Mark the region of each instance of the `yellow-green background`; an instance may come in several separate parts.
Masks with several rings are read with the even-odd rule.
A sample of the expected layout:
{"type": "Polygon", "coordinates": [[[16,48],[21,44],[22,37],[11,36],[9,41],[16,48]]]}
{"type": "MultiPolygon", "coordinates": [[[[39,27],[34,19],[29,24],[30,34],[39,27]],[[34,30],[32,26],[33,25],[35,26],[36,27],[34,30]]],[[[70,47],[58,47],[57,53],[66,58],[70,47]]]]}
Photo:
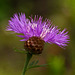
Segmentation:
{"type": "Polygon", "coordinates": [[[43,16],[44,19],[47,18],[51,20],[53,24],[58,26],[60,27],[62,31],[66,27],[68,32],[69,30],[70,42],[66,48],[65,50],[61,48],[54,44],[46,44],[43,53],[40,55],[34,56],[31,61],[39,59],[39,63],[37,64],[45,64],[45,63],[49,64],[49,66],[45,68],[44,67],[42,68],[32,69],[28,71],[27,71],[26,75],[75,75],[75,0],[0,0],[0,75],[21,75],[24,64],[25,63],[25,59],[26,55],[21,53],[18,53],[14,51],[14,48],[21,49],[25,48],[24,47],[24,42],[22,42],[18,41],[22,38],[17,37],[16,34],[11,34],[11,32],[9,32],[5,31],[6,27],[8,24],[8,20],[12,17],[14,13],[21,13],[21,12],[25,13],[27,17],[31,15],[36,15],[43,16]]]}

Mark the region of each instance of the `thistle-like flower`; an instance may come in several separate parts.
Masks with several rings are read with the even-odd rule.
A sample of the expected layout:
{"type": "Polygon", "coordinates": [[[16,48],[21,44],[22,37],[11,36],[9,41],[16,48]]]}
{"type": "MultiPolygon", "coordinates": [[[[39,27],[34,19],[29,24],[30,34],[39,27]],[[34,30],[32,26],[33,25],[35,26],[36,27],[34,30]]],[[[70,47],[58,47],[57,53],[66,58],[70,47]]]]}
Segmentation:
{"type": "Polygon", "coordinates": [[[67,44],[69,40],[69,36],[66,34],[69,33],[65,31],[67,30],[65,29],[61,31],[60,30],[59,28],[58,30],[58,26],[53,26],[50,20],[46,19],[44,20],[46,21],[42,21],[43,18],[41,16],[39,17],[35,15],[34,19],[31,18],[33,17],[28,17],[31,19],[26,18],[25,14],[22,14],[22,13],[18,15],[16,14],[14,14],[13,19],[12,17],[10,21],[9,19],[9,26],[7,28],[8,31],[14,31],[16,33],[22,33],[22,35],[16,35],[19,37],[23,38],[23,39],[19,41],[25,41],[25,42],[24,46],[26,50],[30,53],[34,54],[38,54],[42,53],[43,47],[45,42],[47,42],[51,44],[53,43],[58,45],[59,46],[63,48],[63,47],[67,46],[67,44]]]}

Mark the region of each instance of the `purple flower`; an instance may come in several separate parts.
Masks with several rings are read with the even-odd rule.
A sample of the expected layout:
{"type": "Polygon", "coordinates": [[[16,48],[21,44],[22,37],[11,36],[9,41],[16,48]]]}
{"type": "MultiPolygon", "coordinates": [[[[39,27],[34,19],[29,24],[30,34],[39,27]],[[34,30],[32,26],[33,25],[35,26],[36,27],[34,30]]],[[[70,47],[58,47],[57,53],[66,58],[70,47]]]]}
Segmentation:
{"type": "Polygon", "coordinates": [[[52,25],[50,20],[46,19],[44,20],[46,21],[42,21],[42,17],[41,16],[39,17],[35,15],[34,19],[31,18],[33,17],[28,17],[31,19],[26,18],[25,14],[20,13],[22,14],[20,15],[19,13],[19,17],[17,14],[14,14],[13,19],[12,17],[10,21],[9,19],[9,26],[7,28],[8,31],[14,31],[16,33],[22,33],[22,35],[16,35],[19,37],[24,38],[20,41],[27,41],[29,38],[34,36],[39,37],[46,42],[50,43],[51,45],[53,43],[59,45],[60,47],[64,47],[68,45],[67,44],[69,40],[69,36],[67,35],[68,31],[67,33],[65,28],[63,31],[60,31],[60,29],[58,29],[58,26],[54,26],[52,25]]]}

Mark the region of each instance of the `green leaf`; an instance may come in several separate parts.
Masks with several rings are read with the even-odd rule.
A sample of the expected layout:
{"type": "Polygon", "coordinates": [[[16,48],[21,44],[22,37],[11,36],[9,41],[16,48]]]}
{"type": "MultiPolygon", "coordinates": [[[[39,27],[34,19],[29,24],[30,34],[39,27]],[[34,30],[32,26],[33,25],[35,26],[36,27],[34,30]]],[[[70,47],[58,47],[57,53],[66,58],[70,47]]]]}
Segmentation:
{"type": "Polygon", "coordinates": [[[49,64],[42,64],[44,65],[39,65],[29,66],[27,69],[27,70],[33,68],[44,67],[48,65],[49,64]]]}
{"type": "Polygon", "coordinates": [[[29,65],[30,66],[34,65],[35,61],[36,60],[32,61],[29,65]]]}
{"type": "Polygon", "coordinates": [[[37,60],[34,65],[38,64],[39,60],[37,60]]]}
{"type": "Polygon", "coordinates": [[[28,54],[27,53],[24,49],[21,50],[14,48],[15,53],[16,52],[28,54]]]}
{"type": "Polygon", "coordinates": [[[39,61],[40,60],[34,61],[36,60],[32,61],[29,65],[30,66],[36,65],[39,61]]]}

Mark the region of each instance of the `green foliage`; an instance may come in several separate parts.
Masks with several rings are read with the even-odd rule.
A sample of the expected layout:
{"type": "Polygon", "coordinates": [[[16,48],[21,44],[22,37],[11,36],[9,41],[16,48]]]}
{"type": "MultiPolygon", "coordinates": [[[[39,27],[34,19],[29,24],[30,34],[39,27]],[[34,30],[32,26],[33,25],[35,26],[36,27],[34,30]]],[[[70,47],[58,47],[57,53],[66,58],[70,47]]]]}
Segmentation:
{"type": "Polygon", "coordinates": [[[39,60],[35,61],[35,60],[31,62],[28,67],[27,70],[33,68],[44,67],[48,66],[48,64],[38,65],[39,60]]]}
{"type": "Polygon", "coordinates": [[[39,60],[35,61],[35,60],[33,61],[28,65],[31,66],[38,64],[39,60]]]}
{"type": "Polygon", "coordinates": [[[14,51],[17,52],[27,54],[27,50],[26,52],[25,49],[20,50],[15,48],[14,47],[14,51]]]}
{"type": "Polygon", "coordinates": [[[42,65],[38,65],[28,66],[27,71],[29,69],[41,67],[45,67],[49,65],[48,64],[44,64],[42,65]]]}

